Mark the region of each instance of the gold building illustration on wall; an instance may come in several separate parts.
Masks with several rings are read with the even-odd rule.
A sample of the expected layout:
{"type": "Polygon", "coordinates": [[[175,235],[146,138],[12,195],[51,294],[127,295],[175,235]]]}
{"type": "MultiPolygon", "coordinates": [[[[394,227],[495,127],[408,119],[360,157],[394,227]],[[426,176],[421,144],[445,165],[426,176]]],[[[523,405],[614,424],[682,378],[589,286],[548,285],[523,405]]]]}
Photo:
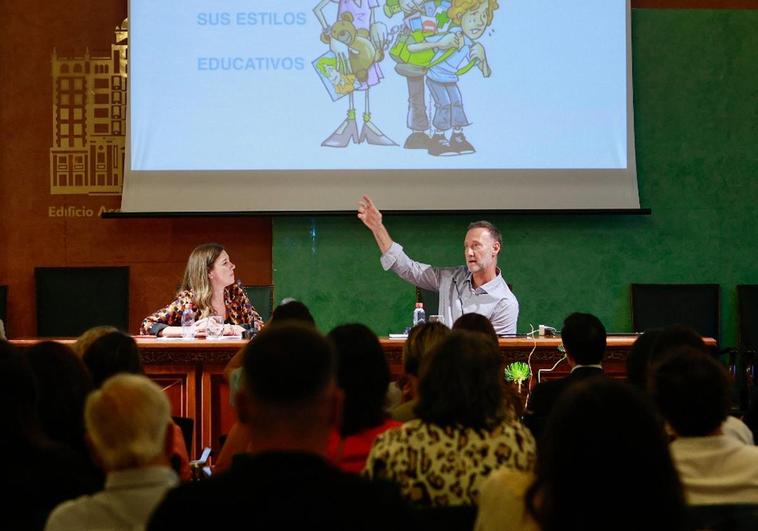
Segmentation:
{"type": "Polygon", "coordinates": [[[53,143],[50,149],[50,194],[120,194],[122,190],[125,146],[128,28],[128,19],[121,24],[115,28],[115,42],[111,45],[110,56],[92,56],[88,48],[82,57],[60,57],[54,49],[52,56],[53,132],[53,143]]]}

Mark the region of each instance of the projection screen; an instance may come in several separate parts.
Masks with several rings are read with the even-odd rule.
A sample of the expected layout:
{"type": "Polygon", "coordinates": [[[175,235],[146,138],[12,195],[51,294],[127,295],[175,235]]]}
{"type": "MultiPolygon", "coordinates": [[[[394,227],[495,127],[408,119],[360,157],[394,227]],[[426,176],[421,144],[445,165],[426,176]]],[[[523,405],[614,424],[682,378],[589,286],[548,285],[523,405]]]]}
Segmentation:
{"type": "Polygon", "coordinates": [[[353,210],[360,195],[367,194],[384,210],[632,209],[639,209],[634,145],[629,0],[311,0],[130,0],[128,113],[123,212],[300,212],[353,210]]]}

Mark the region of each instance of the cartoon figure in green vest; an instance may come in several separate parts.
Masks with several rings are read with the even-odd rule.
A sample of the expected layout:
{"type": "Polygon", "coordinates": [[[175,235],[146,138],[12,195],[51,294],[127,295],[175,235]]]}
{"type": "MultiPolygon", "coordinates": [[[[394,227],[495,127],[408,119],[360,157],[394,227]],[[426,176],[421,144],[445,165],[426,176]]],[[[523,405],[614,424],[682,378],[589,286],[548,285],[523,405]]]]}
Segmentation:
{"type": "Polygon", "coordinates": [[[449,0],[386,0],[384,9],[385,15],[390,18],[400,14],[403,18],[402,30],[398,33],[396,41],[390,51],[390,55],[396,62],[395,71],[406,79],[408,96],[407,126],[411,131],[404,144],[404,149],[428,149],[430,138],[427,133],[430,127],[425,98],[425,77],[428,66],[434,54],[432,50],[427,53],[411,53],[408,49],[408,44],[424,41],[426,37],[446,32],[449,21],[447,11],[451,4],[449,0]]]}
{"type": "Polygon", "coordinates": [[[435,104],[434,115],[432,120],[433,134],[427,150],[430,155],[439,156],[451,156],[472,153],[476,150],[465,138],[462,128],[469,125],[463,106],[463,100],[458,84],[459,76],[476,66],[480,69],[484,77],[489,77],[491,73],[484,47],[477,41],[492,22],[494,11],[499,7],[496,0],[452,0],[452,5],[447,11],[451,24],[450,29],[445,33],[426,37],[423,41],[408,44],[407,49],[412,54],[425,51],[434,50],[434,54],[428,67],[426,82],[435,104]]]}

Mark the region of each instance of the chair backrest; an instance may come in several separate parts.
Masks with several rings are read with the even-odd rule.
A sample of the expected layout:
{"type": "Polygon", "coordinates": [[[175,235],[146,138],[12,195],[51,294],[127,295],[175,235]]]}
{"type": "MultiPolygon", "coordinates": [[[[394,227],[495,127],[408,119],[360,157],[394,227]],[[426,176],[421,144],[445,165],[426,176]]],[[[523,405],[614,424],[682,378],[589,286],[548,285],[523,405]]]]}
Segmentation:
{"type": "Polygon", "coordinates": [[[36,310],[37,318],[37,335],[41,337],[70,337],[77,336],[92,327],[102,325],[111,325],[123,330],[128,330],[129,267],[41,267],[35,269],[36,310]]]}
{"type": "Polygon", "coordinates": [[[8,287],[5,285],[0,285],[0,320],[5,324],[6,335],[8,334],[7,323],[7,295],[8,287]]]}
{"type": "Polygon", "coordinates": [[[653,328],[658,328],[678,324],[689,326],[705,337],[712,337],[718,342],[720,335],[719,331],[720,313],[720,286],[716,284],[632,284],[631,288],[633,323],[634,331],[641,332],[653,328]]]}
{"type": "Polygon", "coordinates": [[[265,323],[269,320],[274,306],[274,287],[271,285],[251,285],[245,286],[245,290],[252,304],[265,323]]]}
{"type": "Polygon", "coordinates": [[[749,351],[758,352],[758,285],[737,285],[738,312],[738,345],[742,351],[749,351]]]}
{"type": "Polygon", "coordinates": [[[427,318],[431,315],[435,315],[439,313],[439,292],[427,290],[421,288],[417,288],[417,300],[423,303],[423,305],[427,318]]]}
{"type": "Polygon", "coordinates": [[[758,504],[720,504],[716,505],[689,505],[686,510],[686,529],[702,531],[755,531],[758,527],[758,504]]]}

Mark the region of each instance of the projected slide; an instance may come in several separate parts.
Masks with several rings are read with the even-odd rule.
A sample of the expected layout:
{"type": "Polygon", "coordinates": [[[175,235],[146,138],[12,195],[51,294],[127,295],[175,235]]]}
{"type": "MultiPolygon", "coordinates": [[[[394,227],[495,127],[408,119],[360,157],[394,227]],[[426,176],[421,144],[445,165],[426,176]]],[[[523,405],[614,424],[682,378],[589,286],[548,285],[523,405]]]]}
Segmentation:
{"type": "Polygon", "coordinates": [[[627,78],[626,0],[612,0],[306,0],[131,0],[129,47],[130,107],[129,167],[132,172],[194,171],[425,170],[430,172],[492,170],[624,170],[630,167],[627,78]]]}

